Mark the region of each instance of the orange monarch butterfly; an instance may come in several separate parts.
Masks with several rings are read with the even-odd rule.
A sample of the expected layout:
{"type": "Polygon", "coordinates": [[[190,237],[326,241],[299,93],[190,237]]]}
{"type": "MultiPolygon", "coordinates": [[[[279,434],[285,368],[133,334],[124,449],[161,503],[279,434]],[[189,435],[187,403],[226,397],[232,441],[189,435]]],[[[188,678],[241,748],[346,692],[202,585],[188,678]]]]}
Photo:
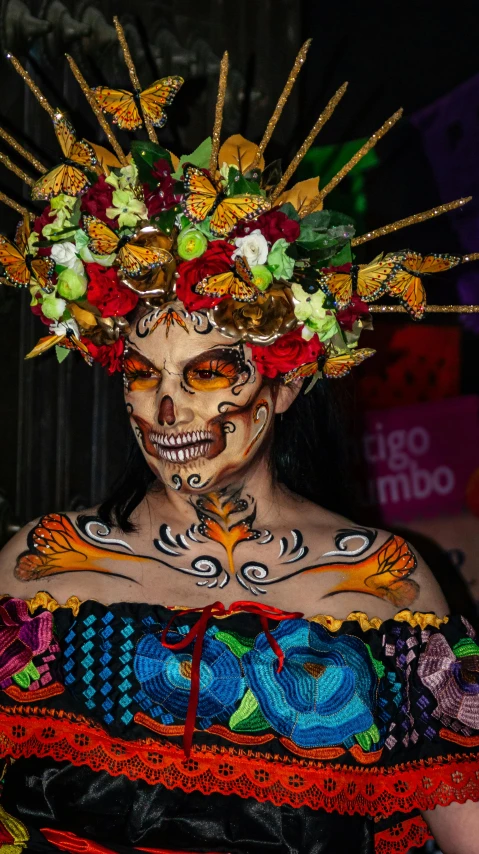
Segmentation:
{"type": "Polygon", "coordinates": [[[375,354],[376,350],[364,348],[333,355],[328,355],[324,358],[314,362],[307,363],[287,373],[283,379],[286,384],[296,379],[311,376],[318,372],[318,377],[321,373],[325,376],[330,379],[342,378],[350,373],[351,369],[356,365],[375,354]]]}
{"type": "Polygon", "coordinates": [[[269,201],[260,195],[247,194],[227,197],[220,187],[214,184],[207,172],[190,164],[184,167],[184,183],[186,194],[183,204],[185,215],[193,222],[201,222],[211,215],[210,230],[214,235],[223,237],[229,234],[240,220],[247,221],[270,209],[271,205],[269,201]]]}
{"type": "Polygon", "coordinates": [[[29,219],[27,215],[18,225],[15,238],[15,244],[0,234],[0,263],[4,269],[4,278],[7,284],[22,287],[27,287],[35,281],[46,291],[50,289],[50,284],[55,268],[55,261],[49,257],[35,257],[29,253],[28,241],[31,232],[29,219]]]}
{"type": "Polygon", "coordinates": [[[257,299],[258,291],[253,284],[253,275],[246,261],[239,255],[235,260],[235,266],[233,270],[207,277],[195,285],[194,289],[196,293],[215,297],[222,297],[227,295],[238,301],[247,302],[253,302],[257,299]]]}
{"type": "Polygon", "coordinates": [[[69,349],[73,349],[78,351],[86,363],[92,367],[94,360],[85,344],[77,337],[72,329],[66,328],[64,333],[60,334],[51,334],[40,339],[35,346],[25,357],[25,359],[30,359],[41,355],[55,346],[60,346],[69,349]]]}
{"type": "Polygon", "coordinates": [[[395,257],[379,255],[373,261],[366,265],[352,265],[350,272],[335,272],[319,274],[318,282],[322,290],[333,297],[338,309],[345,308],[351,301],[354,289],[360,298],[367,302],[377,299],[385,290],[390,279],[394,274],[401,256],[399,252],[395,257]]]}
{"type": "Polygon", "coordinates": [[[171,254],[165,249],[148,247],[130,242],[132,235],[120,236],[101,220],[89,214],[85,214],[83,218],[84,228],[89,238],[89,248],[95,255],[106,256],[116,253],[118,264],[124,274],[133,278],[142,274],[161,264],[169,263],[172,259],[171,254]]]}
{"type": "Polygon", "coordinates": [[[46,200],[61,193],[76,197],[82,193],[91,185],[84,169],[94,170],[98,161],[93,147],[85,140],[76,140],[74,129],[70,123],[61,113],[57,113],[53,119],[54,130],[62,151],[62,162],[40,178],[34,185],[32,189],[32,199],[37,200],[46,200]]]}
{"type": "Polygon", "coordinates": [[[397,297],[410,314],[416,319],[421,319],[424,314],[426,303],[426,292],[422,279],[430,275],[450,269],[461,262],[461,258],[456,256],[431,254],[424,256],[408,251],[397,255],[389,256],[395,264],[392,277],[387,282],[386,289],[391,296],[397,297]]]}
{"type": "Polygon", "coordinates": [[[167,120],[167,116],[163,108],[170,105],[183,83],[183,78],[176,76],[170,76],[156,81],[148,88],[140,92],[131,92],[121,89],[114,89],[104,86],[100,86],[92,89],[98,104],[104,112],[113,115],[113,123],[117,124],[119,128],[130,131],[140,127],[143,123],[142,113],[157,127],[163,127],[167,120]]]}

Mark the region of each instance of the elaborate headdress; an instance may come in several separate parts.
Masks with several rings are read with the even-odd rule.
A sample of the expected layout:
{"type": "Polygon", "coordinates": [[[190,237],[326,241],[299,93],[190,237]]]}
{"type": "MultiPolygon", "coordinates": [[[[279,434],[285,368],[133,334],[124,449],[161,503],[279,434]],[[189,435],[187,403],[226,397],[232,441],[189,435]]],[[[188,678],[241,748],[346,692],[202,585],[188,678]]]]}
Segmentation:
{"type": "MultiPolygon", "coordinates": [[[[397,298],[400,309],[419,320],[427,309],[423,278],[479,256],[421,255],[408,250],[379,255],[367,264],[355,265],[352,248],[377,237],[464,205],[466,197],[407,218],[356,238],[351,218],[323,207],[327,195],[400,118],[401,110],[389,118],[322,189],[316,177],[287,188],[295,170],[346,91],[346,83],[333,95],[285,172],[265,165],[264,153],[306,57],[309,41],[301,49],[259,145],[236,135],[219,144],[228,70],[228,54],[223,56],[212,136],[189,155],[178,158],[159,144],[155,128],[165,125],[166,111],[184,81],[176,76],[163,78],[142,91],[122,27],[116,18],[115,24],[134,92],[100,86],[91,90],[71,57],[66,58],[110,144],[110,151],[78,138],[66,115],[52,107],[14,56],[8,57],[51,118],[62,153],[61,163],[50,171],[1,127],[0,136],[40,174],[35,180],[2,154],[0,161],[30,186],[32,199],[47,202],[42,215],[36,215],[0,192],[0,199],[23,215],[13,242],[0,235],[1,282],[30,289],[32,309],[50,329],[26,358],[36,356],[56,345],[59,362],[74,348],[90,363],[100,361],[111,372],[121,368],[128,317],[141,300],[149,307],[148,330],[185,321],[170,303],[178,298],[186,314],[207,313],[208,322],[229,337],[240,338],[251,345],[258,370],[270,377],[281,376],[286,381],[303,376],[341,377],[375,351],[357,346],[362,329],[371,327],[371,310],[390,311],[391,305],[369,305],[385,294],[397,298]],[[147,128],[148,141],[134,141],[128,154],[123,153],[105,114],[121,129],[147,128]]],[[[448,306],[449,310],[476,310],[476,306],[448,306]]]]}

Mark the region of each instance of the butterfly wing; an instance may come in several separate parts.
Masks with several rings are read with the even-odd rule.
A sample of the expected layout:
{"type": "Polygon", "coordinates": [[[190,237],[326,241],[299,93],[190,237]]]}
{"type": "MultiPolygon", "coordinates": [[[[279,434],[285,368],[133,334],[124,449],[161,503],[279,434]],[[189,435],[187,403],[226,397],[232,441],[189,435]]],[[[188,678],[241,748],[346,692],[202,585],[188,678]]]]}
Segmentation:
{"type": "Polygon", "coordinates": [[[109,255],[117,250],[119,239],[116,233],[101,220],[87,213],[83,218],[84,228],[90,240],[89,245],[90,250],[94,253],[103,256],[109,255]]]}
{"type": "Polygon", "coordinates": [[[360,265],[358,269],[356,289],[358,296],[366,302],[374,301],[384,292],[390,279],[394,274],[396,263],[396,259],[401,256],[396,255],[394,259],[389,256],[384,257],[380,255],[370,263],[366,265],[360,265]]]}
{"type": "Polygon", "coordinates": [[[227,236],[237,224],[240,220],[248,221],[269,210],[271,206],[270,201],[261,196],[246,194],[224,198],[218,205],[213,214],[210,225],[210,229],[212,233],[218,236],[223,237],[227,236]]]}
{"type": "Polygon", "coordinates": [[[218,192],[214,184],[204,171],[192,165],[187,165],[184,169],[184,184],[187,195],[183,203],[185,215],[193,222],[201,222],[210,214],[217,200],[218,192]]]}
{"type": "Polygon", "coordinates": [[[314,375],[318,369],[318,361],[313,361],[300,366],[290,371],[284,376],[283,381],[286,385],[296,379],[303,378],[314,375]]]}
{"type": "Polygon", "coordinates": [[[64,157],[69,158],[76,139],[74,128],[65,116],[58,112],[53,119],[53,124],[56,136],[64,157]]]}
{"type": "Polygon", "coordinates": [[[30,284],[31,274],[26,264],[24,256],[20,251],[18,247],[2,235],[0,235],[0,264],[4,267],[5,273],[5,277],[10,284],[21,287],[30,284]]]}
{"type": "Polygon", "coordinates": [[[337,308],[341,309],[345,307],[351,302],[352,294],[352,278],[351,273],[333,273],[319,274],[318,281],[321,290],[334,298],[337,308]]]}
{"type": "Polygon", "coordinates": [[[134,278],[147,272],[163,262],[164,255],[164,251],[160,249],[154,249],[136,244],[126,243],[120,250],[118,254],[118,263],[123,272],[128,276],[134,278]]]}
{"type": "Polygon", "coordinates": [[[142,119],[135,101],[133,94],[125,90],[119,89],[114,89],[104,86],[100,86],[92,90],[99,105],[103,111],[113,115],[113,123],[118,125],[119,128],[130,131],[142,126],[142,119]]]}
{"type": "Polygon", "coordinates": [[[348,374],[355,365],[359,364],[366,359],[374,355],[375,351],[367,348],[357,350],[328,357],[322,368],[323,375],[330,379],[342,378],[348,374]]]}
{"type": "Polygon", "coordinates": [[[80,140],[75,142],[71,150],[70,159],[74,161],[84,168],[93,169],[98,163],[97,157],[93,148],[86,140],[80,140]]]}
{"type": "Polygon", "coordinates": [[[60,335],[49,335],[40,339],[35,346],[25,357],[25,359],[29,359],[34,358],[46,352],[56,345],[65,344],[65,347],[68,339],[64,333],[60,335]]]}
{"type": "Polygon", "coordinates": [[[142,110],[152,123],[158,127],[163,127],[167,120],[167,116],[163,108],[170,105],[183,83],[183,78],[176,76],[171,76],[157,81],[140,94],[140,99],[142,110]]]}
{"type": "Polygon", "coordinates": [[[53,259],[49,257],[45,257],[43,258],[36,258],[31,261],[31,267],[33,275],[43,289],[48,289],[55,270],[55,263],[53,259]]]}
{"type": "Polygon", "coordinates": [[[228,272],[212,275],[214,276],[207,277],[196,284],[194,289],[196,293],[213,297],[222,297],[230,295],[231,291],[231,287],[235,278],[233,271],[226,271],[228,272]]]}

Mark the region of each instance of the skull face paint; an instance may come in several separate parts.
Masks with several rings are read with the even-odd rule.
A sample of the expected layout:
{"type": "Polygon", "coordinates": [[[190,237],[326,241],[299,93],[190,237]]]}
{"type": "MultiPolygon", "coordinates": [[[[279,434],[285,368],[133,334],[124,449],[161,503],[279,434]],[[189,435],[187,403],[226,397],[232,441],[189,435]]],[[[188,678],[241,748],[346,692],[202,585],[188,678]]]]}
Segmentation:
{"type": "Polygon", "coordinates": [[[248,347],[228,339],[207,324],[204,316],[187,314],[179,303],[174,303],[168,314],[153,310],[139,319],[129,337],[124,364],[125,395],[133,428],[150,468],[163,483],[171,488],[188,492],[216,489],[232,481],[254,458],[267,437],[274,413],[274,386],[256,371],[248,347]]]}

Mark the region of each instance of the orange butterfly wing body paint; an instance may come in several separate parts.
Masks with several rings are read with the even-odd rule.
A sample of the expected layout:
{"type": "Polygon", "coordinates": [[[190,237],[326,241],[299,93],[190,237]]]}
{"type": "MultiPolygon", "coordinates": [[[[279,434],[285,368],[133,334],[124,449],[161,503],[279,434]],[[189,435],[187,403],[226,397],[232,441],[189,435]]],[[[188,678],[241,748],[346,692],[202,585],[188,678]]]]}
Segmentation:
{"type": "Polygon", "coordinates": [[[24,581],[28,581],[60,573],[76,571],[89,571],[115,575],[114,571],[105,567],[105,561],[109,559],[116,561],[127,561],[131,562],[135,559],[133,555],[126,555],[106,548],[102,548],[84,539],[75,528],[67,516],[63,514],[48,514],[42,518],[29,534],[28,539],[29,550],[19,556],[15,570],[16,577],[24,581]]]}
{"type": "Polygon", "coordinates": [[[342,592],[349,593],[365,593],[387,600],[400,607],[406,607],[412,604],[417,595],[419,588],[416,582],[409,578],[417,566],[417,559],[405,540],[397,535],[391,535],[385,543],[373,554],[358,562],[348,565],[344,563],[330,563],[307,570],[308,573],[340,572],[342,576],[341,580],[329,591],[329,595],[342,592]]]}
{"type": "Polygon", "coordinates": [[[200,522],[198,529],[200,534],[223,546],[227,554],[229,572],[234,575],[234,567],[233,552],[236,546],[241,542],[258,538],[262,533],[252,528],[255,516],[254,510],[249,516],[234,524],[231,519],[232,515],[247,509],[247,502],[234,496],[225,499],[220,493],[208,493],[197,503],[196,507],[200,522]]]}

